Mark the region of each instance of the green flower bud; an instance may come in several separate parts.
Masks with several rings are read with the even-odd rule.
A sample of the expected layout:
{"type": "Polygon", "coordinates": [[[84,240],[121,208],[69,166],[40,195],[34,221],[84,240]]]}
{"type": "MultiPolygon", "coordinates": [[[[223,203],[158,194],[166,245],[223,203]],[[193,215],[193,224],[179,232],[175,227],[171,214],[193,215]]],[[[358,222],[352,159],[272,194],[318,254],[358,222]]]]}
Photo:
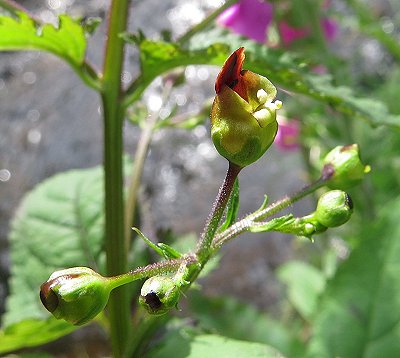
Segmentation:
{"type": "Polygon", "coordinates": [[[141,294],[139,298],[139,302],[150,314],[155,315],[161,315],[166,313],[172,308],[176,307],[179,299],[180,293],[179,289],[175,282],[169,277],[165,276],[154,276],[145,281],[143,285],[141,290],[141,294]]]}
{"type": "Polygon", "coordinates": [[[323,165],[322,176],[327,179],[327,186],[333,189],[346,189],[359,183],[363,179],[365,174],[371,170],[370,166],[366,166],[361,162],[358,145],[356,143],[351,145],[343,146],[339,146],[335,148],[327,154],[323,162],[324,166],[323,165]]]}
{"type": "Polygon", "coordinates": [[[46,309],[58,319],[63,319],[75,325],[81,325],[88,322],[103,310],[108,301],[110,291],[115,287],[110,279],[104,277],[87,267],[76,267],[54,272],[47,281],[41,285],[40,294],[40,298],[46,309]]]}
{"type": "Polygon", "coordinates": [[[211,137],[218,152],[227,159],[240,167],[244,167],[258,160],[272,144],[276,135],[278,127],[276,119],[276,110],[283,106],[280,101],[273,102],[276,95],[276,89],[268,79],[250,71],[241,69],[245,58],[244,48],[238,48],[227,60],[223,66],[217,78],[215,86],[216,94],[211,111],[211,137]]]}
{"type": "Polygon", "coordinates": [[[319,199],[316,210],[314,214],[314,218],[321,224],[326,227],[336,227],[342,225],[347,222],[350,218],[352,214],[353,210],[353,204],[350,196],[346,193],[340,190],[332,190],[322,195],[319,199]]]}

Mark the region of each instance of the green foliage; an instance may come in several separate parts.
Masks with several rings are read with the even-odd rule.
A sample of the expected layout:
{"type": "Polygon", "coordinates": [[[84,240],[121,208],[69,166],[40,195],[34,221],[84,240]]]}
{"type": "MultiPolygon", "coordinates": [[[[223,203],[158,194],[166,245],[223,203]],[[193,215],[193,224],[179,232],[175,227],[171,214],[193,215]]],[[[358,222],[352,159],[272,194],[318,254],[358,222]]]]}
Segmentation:
{"type": "Polygon", "coordinates": [[[252,305],[240,302],[232,297],[207,298],[196,292],[192,292],[189,297],[189,304],[190,310],[198,320],[199,326],[207,332],[219,334],[234,339],[263,343],[275,348],[287,356],[299,356],[304,348],[302,343],[297,337],[297,325],[292,322],[289,328],[279,321],[269,317],[267,313],[262,312],[252,305]]]}
{"type": "Polygon", "coordinates": [[[280,280],[287,285],[288,298],[293,306],[303,318],[310,321],[316,312],[318,300],[324,289],[325,285],[325,280],[322,273],[314,267],[306,263],[298,261],[291,261],[279,267],[277,274],[280,280]]]}
{"type": "Polygon", "coordinates": [[[13,222],[10,237],[11,265],[10,294],[7,299],[7,311],[3,318],[3,324],[6,328],[13,324],[30,319],[26,325],[14,326],[12,339],[8,333],[0,337],[0,346],[5,348],[8,341],[19,342],[21,347],[26,345],[27,340],[19,336],[32,326],[30,321],[37,325],[53,325],[50,335],[41,334],[39,339],[31,341],[40,344],[54,339],[74,329],[70,324],[56,324],[50,319],[46,320],[49,315],[41,304],[39,298],[39,287],[50,275],[53,271],[63,268],[84,265],[101,270],[103,229],[103,175],[102,168],[98,167],[93,169],[75,170],[54,176],[39,185],[25,197],[13,222]]]}
{"type": "MultiPolygon", "coordinates": [[[[5,329],[0,331],[0,354],[2,354],[16,350],[22,347],[33,347],[52,341],[69,333],[77,328],[63,321],[55,319],[54,317],[51,317],[46,320],[31,319],[27,319],[9,326],[5,329]]],[[[45,355],[41,355],[42,358],[45,355]]]]}
{"type": "Polygon", "coordinates": [[[64,59],[75,68],[80,67],[84,62],[86,47],[86,41],[84,31],[78,22],[65,15],[59,16],[59,26],[56,28],[49,24],[39,25],[26,14],[20,11],[16,19],[4,15],[0,16],[0,50],[43,50],[54,54],[64,59]]]}
{"type": "Polygon", "coordinates": [[[224,62],[228,49],[227,45],[221,44],[215,44],[195,50],[189,50],[176,43],[172,43],[160,41],[152,41],[147,39],[142,36],[137,36],[129,34],[123,34],[124,38],[127,42],[138,46],[140,53],[141,74],[127,93],[127,97],[125,101],[127,105],[138,99],[148,85],[158,76],[174,68],[194,64],[213,64],[218,65],[224,62]]]}
{"type": "Polygon", "coordinates": [[[260,357],[268,358],[283,357],[281,353],[274,349],[264,344],[236,340],[218,335],[206,334],[195,334],[189,330],[182,329],[174,331],[167,336],[159,346],[152,350],[148,356],[150,358],[163,358],[167,357],[186,358],[218,357],[225,358],[237,357],[237,358],[260,357]]]}
{"type": "Polygon", "coordinates": [[[318,307],[314,330],[314,336],[310,342],[309,357],[316,357],[396,357],[400,351],[400,279],[400,239],[400,227],[398,223],[398,214],[400,210],[400,198],[398,197],[383,209],[373,223],[366,224],[360,236],[363,238],[348,260],[340,267],[332,281],[328,282],[326,290],[318,307]]]}

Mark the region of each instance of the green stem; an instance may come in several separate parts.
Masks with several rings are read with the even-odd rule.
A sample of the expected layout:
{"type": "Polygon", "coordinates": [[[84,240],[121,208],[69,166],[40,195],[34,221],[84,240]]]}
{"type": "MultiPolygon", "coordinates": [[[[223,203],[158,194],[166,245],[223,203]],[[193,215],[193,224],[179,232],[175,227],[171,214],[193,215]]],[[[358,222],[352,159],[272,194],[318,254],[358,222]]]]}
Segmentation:
{"type": "Polygon", "coordinates": [[[129,186],[125,210],[125,246],[128,251],[132,231],[131,227],[136,217],[136,213],[139,190],[145,162],[152,137],[153,132],[158,119],[157,115],[151,115],[147,122],[138,143],[129,186]]]}
{"type": "Polygon", "coordinates": [[[188,266],[198,263],[197,258],[192,254],[187,254],[178,259],[172,259],[151,264],[143,267],[139,267],[126,273],[108,278],[114,282],[114,287],[118,287],[132,282],[137,280],[154,276],[162,274],[173,273],[177,272],[183,263],[188,266]]]}
{"type": "Polygon", "coordinates": [[[301,190],[291,195],[285,197],[273,203],[267,207],[257,211],[247,216],[216,236],[213,243],[212,249],[217,250],[224,244],[240,234],[248,230],[255,222],[259,222],[264,219],[273,215],[290,206],[295,202],[312,193],[323,186],[330,176],[322,177],[313,183],[305,187],[301,190]]]}
{"type": "MultiPolygon", "coordinates": [[[[129,5],[129,0],[112,0],[109,17],[108,34],[103,71],[102,99],[104,116],[104,160],[105,182],[105,243],[107,262],[106,261],[107,275],[114,276],[127,271],[127,253],[125,249],[124,230],[123,168],[122,162],[123,146],[122,132],[124,115],[124,111],[121,105],[122,90],[121,81],[121,75],[124,57],[124,42],[118,35],[126,30],[129,5]]],[[[108,305],[112,347],[114,357],[122,357],[131,330],[130,317],[130,307],[129,292],[126,286],[122,286],[112,292],[108,305]]]]}
{"type": "Polygon", "coordinates": [[[179,38],[177,42],[182,45],[183,44],[187,43],[195,34],[203,30],[213,21],[224,11],[239,1],[240,0],[227,0],[222,6],[218,8],[208,16],[202,21],[193,27],[179,38]]]}
{"type": "MultiPolygon", "coordinates": [[[[147,120],[144,128],[138,143],[129,186],[125,210],[125,241],[127,250],[129,250],[129,244],[132,231],[131,227],[136,216],[137,204],[141,180],[143,174],[144,164],[147,156],[153,133],[157,123],[160,118],[160,110],[157,113],[153,113],[147,120]]],[[[171,81],[167,81],[164,86],[162,97],[162,102],[165,103],[173,88],[173,84],[171,81]]]]}
{"type": "Polygon", "coordinates": [[[215,201],[200,239],[197,249],[196,253],[198,257],[201,264],[205,264],[208,259],[210,255],[210,248],[217,228],[229,199],[231,193],[234,186],[235,181],[242,168],[230,162],[229,164],[228,170],[224,181],[219,191],[215,201]]]}

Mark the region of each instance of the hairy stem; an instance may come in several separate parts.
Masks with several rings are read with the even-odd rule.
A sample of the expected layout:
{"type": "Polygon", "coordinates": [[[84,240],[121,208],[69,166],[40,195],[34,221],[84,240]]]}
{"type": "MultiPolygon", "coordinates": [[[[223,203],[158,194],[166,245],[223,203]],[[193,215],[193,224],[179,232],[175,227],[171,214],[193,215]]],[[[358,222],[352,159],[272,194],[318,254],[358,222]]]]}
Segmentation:
{"type": "Polygon", "coordinates": [[[204,229],[199,242],[196,253],[199,258],[200,263],[202,264],[206,262],[210,255],[210,248],[216,231],[219,223],[221,219],[231,193],[234,186],[235,181],[242,168],[230,162],[229,163],[228,170],[224,181],[219,191],[208,218],[204,229]]]}
{"type": "Polygon", "coordinates": [[[264,219],[273,215],[290,206],[295,202],[321,188],[330,177],[329,175],[325,177],[322,177],[313,183],[305,187],[299,191],[291,195],[286,196],[270,205],[247,216],[216,236],[212,248],[213,250],[217,250],[224,244],[240,234],[248,230],[255,222],[259,222],[264,219]]]}
{"type": "MultiPolygon", "coordinates": [[[[103,72],[102,100],[104,115],[104,142],[105,200],[105,242],[107,262],[106,264],[107,274],[113,276],[127,271],[127,255],[124,237],[124,209],[123,186],[123,167],[122,163],[123,145],[122,129],[123,127],[124,111],[121,105],[122,96],[121,77],[124,55],[124,42],[118,35],[126,30],[129,4],[129,0],[113,0],[111,4],[111,10],[109,15],[108,34],[103,72]]],[[[113,354],[114,357],[122,357],[131,330],[130,317],[129,292],[127,287],[123,286],[114,290],[111,295],[108,306],[113,354]]]]}

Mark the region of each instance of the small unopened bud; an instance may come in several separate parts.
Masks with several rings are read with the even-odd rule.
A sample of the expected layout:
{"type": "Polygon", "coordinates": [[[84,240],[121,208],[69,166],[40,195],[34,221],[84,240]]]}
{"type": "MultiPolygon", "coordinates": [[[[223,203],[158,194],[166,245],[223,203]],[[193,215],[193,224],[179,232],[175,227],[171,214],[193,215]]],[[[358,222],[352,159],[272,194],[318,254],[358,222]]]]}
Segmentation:
{"type": "Polygon", "coordinates": [[[175,282],[170,277],[166,276],[155,276],[148,279],[143,285],[141,290],[141,294],[139,298],[139,302],[150,314],[155,315],[161,315],[167,313],[172,308],[176,307],[179,299],[180,293],[179,289],[175,282]]]}
{"type": "Polygon", "coordinates": [[[46,309],[58,319],[63,319],[75,325],[81,325],[88,322],[103,310],[108,301],[110,291],[115,287],[110,279],[104,277],[87,267],[77,267],[54,272],[47,281],[41,285],[40,294],[40,298],[46,309]]]}
{"type": "Polygon", "coordinates": [[[366,166],[361,162],[358,144],[351,144],[353,145],[339,146],[335,148],[326,155],[323,162],[322,177],[327,180],[327,186],[333,189],[346,189],[360,183],[366,173],[370,171],[370,166],[366,166]]]}
{"type": "Polygon", "coordinates": [[[352,214],[353,210],[353,204],[350,196],[346,193],[340,190],[333,190],[324,194],[319,198],[316,210],[314,214],[314,218],[321,224],[326,227],[336,227],[342,225],[347,222],[350,218],[352,214]]]}

